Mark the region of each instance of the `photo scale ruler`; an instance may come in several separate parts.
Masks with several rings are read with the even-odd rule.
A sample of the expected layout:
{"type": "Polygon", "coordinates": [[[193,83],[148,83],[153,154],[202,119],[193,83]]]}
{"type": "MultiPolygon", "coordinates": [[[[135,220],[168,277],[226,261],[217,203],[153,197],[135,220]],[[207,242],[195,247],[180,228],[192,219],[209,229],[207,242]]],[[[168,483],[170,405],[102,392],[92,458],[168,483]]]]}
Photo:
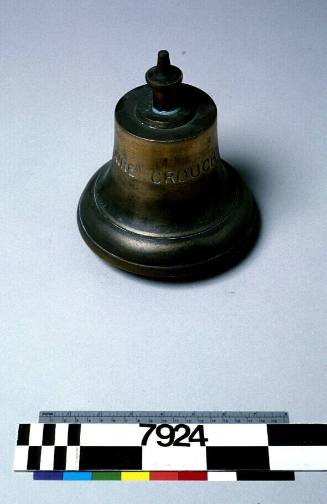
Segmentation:
{"type": "MultiPolygon", "coordinates": [[[[84,430],[88,424],[110,424],[116,424],[116,427],[127,425],[151,424],[160,425],[166,424],[173,425],[191,425],[190,430],[195,425],[234,424],[250,425],[263,424],[289,424],[288,412],[244,411],[227,411],[71,411],[42,411],[39,415],[39,424],[68,424],[66,428],[73,432],[73,424],[80,424],[84,430]]],[[[186,481],[204,480],[209,481],[270,480],[295,480],[294,471],[280,471],[255,469],[235,471],[183,470],[179,471],[166,470],[162,471],[148,471],[144,470],[130,471],[111,471],[98,469],[97,471],[76,470],[72,471],[66,466],[60,471],[49,471],[39,470],[33,473],[35,480],[116,480],[167,481],[171,480],[186,481]]],[[[73,450],[73,446],[68,446],[65,450],[73,450]]],[[[98,425],[94,425],[95,430],[98,425]]]]}

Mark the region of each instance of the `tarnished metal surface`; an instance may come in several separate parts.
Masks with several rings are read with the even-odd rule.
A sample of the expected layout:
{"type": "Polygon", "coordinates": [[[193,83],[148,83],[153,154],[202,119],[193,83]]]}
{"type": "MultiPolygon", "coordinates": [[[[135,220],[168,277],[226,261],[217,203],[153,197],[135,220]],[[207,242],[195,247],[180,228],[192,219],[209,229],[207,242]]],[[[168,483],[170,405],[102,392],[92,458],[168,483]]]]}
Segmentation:
{"type": "Polygon", "coordinates": [[[175,278],[201,275],[227,268],[237,261],[248,251],[257,233],[259,221],[257,207],[251,194],[232,167],[220,159],[217,138],[217,111],[213,100],[204,92],[194,87],[181,83],[182,72],[170,64],[167,51],[160,51],[157,66],[149,70],[146,75],[147,85],[138,87],[123,96],[116,106],[115,139],[112,159],[93,176],[83,192],[78,209],[78,222],[83,237],[93,250],[119,268],[142,275],[165,278],[175,278]]]}

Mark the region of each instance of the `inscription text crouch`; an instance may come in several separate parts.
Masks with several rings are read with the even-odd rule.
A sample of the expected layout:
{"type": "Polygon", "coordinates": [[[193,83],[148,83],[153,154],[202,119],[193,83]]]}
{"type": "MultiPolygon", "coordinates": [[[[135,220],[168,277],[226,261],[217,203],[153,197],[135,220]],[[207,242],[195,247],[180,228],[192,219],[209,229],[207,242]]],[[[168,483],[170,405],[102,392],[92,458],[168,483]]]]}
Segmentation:
{"type": "Polygon", "coordinates": [[[116,150],[113,157],[113,161],[118,168],[128,176],[134,179],[159,185],[181,184],[208,174],[216,165],[219,158],[218,153],[215,151],[205,158],[189,165],[178,167],[179,162],[176,158],[173,162],[165,158],[157,161],[155,169],[148,170],[141,164],[130,162],[122,156],[116,150]]]}

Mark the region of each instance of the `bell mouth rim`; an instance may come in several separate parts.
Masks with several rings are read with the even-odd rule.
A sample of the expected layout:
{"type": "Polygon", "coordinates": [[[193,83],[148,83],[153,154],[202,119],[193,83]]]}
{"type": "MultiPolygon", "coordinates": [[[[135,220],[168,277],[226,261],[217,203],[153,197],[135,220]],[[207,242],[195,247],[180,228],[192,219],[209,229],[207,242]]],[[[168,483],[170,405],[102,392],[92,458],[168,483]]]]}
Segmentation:
{"type": "MultiPolygon", "coordinates": [[[[78,204],[77,215],[78,227],[84,240],[91,250],[103,259],[122,270],[145,277],[168,279],[181,279],[205,275],[212,276],[211,269],[218,273],[229,269],[246,257],[254,245],[259,234],[261,223],[260,213],[254,198],[249,190],[232,166],[223,161],[237,176],[240,182],[244,187],[247,200],[247,207],[244,214],[244,221],[236,237],[230,242],[222,240],[221,244],[216,247],[218,253],[213,253],[214,248],[208,247],[207,253],[202,255],[198,260],[191,260],[190,256],[183,264],[180,260],[175,264],[167,264],[140,262],[126,258],[105,247],[90,235],[84,221],[81,208],[85,198],[93,197],[94,185],[98,172],[91,178],[82,194],[78,204]]],[[[121,227],[110,221],[108,225],[108,233],[113,237],[115,233],[125,234],[127,239],[131,234],[144,244],[144,258],[151,256],[151,252],[147,249],[147,245],[159,242],[169,244],[182,243],[189,240],[208,238],[219,237],[220,232],[223,236],[223,226],[219,222],[206,230],[195,234],[170,238],[166,236],[161,238],[134,233],[121,227]]],[[[232,216],[237,214],[238,210],[237,205],[232,216]]]]}
{"type": "Polygon", "coordinates": [[[172,265],[168,266],[156,265],[148,265],[124,259],[120,256],[108,251],[96,242],[93,239],[86,230],[78,213],[78,225],[82,238],[88,246],[94,253],[107,262],[125,272],[134,274],[138,276],[164,280],[185,279],[193,277],[211,276],[229,270],[244,259],[250,253],[258,238],[261,226],[261,221],[259,212],[256,205],[255,217],[253,220],[252,225],[247,232],[240,240],[224,251],[216,255],[201,261],[189,263],[182,265],[172,265]]]}

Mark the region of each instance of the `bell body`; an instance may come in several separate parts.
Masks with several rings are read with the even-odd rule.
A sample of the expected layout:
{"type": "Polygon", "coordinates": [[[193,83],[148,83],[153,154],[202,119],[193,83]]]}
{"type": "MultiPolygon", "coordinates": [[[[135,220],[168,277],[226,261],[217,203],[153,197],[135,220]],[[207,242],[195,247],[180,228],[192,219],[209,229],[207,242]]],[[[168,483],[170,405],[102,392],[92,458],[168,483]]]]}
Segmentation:
{"type": "Polygon", "coordinates": [[[224,269],[245,253],[254,239],[258,226],[258,212],[253,197],[232,167],[220,158],[217,139],[217,112],[215,104],[207,94],[197,88],[178,83],[179,106],[167,111],[162,111],[153,107],[152,88],[147,84],[131,91],[118,102],[115,113],[115,136],[112,160],[98,170],[88,183],[80,200],[78,211],[79,228],[85,240],[92,249],[118,267],[131,272],[151,277],[172,278],[187,277],[209,272],[212,268],[224,269]]]}

